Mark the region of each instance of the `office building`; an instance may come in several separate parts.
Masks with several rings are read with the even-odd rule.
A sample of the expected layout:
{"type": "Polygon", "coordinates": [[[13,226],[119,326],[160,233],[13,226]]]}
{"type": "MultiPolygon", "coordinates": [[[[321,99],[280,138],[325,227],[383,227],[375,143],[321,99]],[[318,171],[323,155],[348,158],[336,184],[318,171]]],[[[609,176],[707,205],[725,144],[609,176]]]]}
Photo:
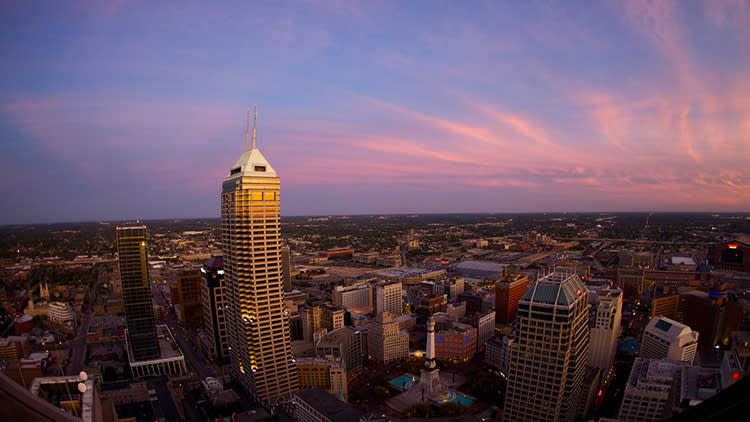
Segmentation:
{"type": "Polygon", "coordinates": [[[640,357],[648,359],[670,359],[676,361],[685,361],[692,364],[697,350],[699,334],[689,327],[685,325],[664,317],[657,317],[651,319],[645,328],[642,339],[640,353],[640,357]]]}
{"type": "Polygon", "coordinates": [[[322,329],[329,331],[335,330],[344,326],[344,310],[324,304],[325,305],[306,305],[299,308],[299,313],[301,317],[303,339],[307,341],[313,341],[315,333],[322,329]]]}
{"type": "Polygon", "coordinates": [[[678,312],[680,301],[680,295],[676,292],[672,293],[664,292],[657,292],[652,300],[652,308],[651,317],[663,316],[674,320],[678,320],[678,312]]]}
{"type": "Polygon", "coordinates": [[[290,248],[287,246],[281,248],[282,270],[282,277],[284,289],[285,292],[289,292],[293,290],[291,279],[291,255],[290,248]]]}
{"type": "Polygon", "coordinates": [[[359,330],[352,327],[341,327],[326,334],[315,346],[316,356],[325,359],[342,361],[349,377],[353,376],[363,368],[363,351],[362,336],[359,330]]]}
{"type": "Polygon", "coordinates": [[[710,287],[708,292],[697,290],[693,290],[680,294],[679,321],[687,325],[700,334],[698,345],[698,351],[711,351],[717,346],[729,346],[730,332],[739,330],[743,319],[743,309],[740,303],[729,301],[725,283],[714,283],[710,287]]]}
{"type": "Polygon", "coordinates": [[[157,337],[153,311],[153,300],[148,272],[147,239],[147,229],[145,225],[135,223],[116,227],[118,259],[127,330],[127,343],[130,348],[129,353],[132,361],[140,361],[156,359],[160,358],[160,350],[157,337]]]}
{"type": "MultiPolygon", "coordinates": [[[[159,350],[159,358],[137,360],[129,359],[129,365],[134,377],[159,376],[163,375],[172,376],[184,375],[188,371],[184,361],[184,356],[178,346],[167,325],[160,325],[156,327],[156,339],[159,350]]],[[[126,331],[126,346],[129,338],[127,330],[126,331]]]]}
{"type": "Polygon", "coordinates": [[[288,312],[285,307],[281,257],[280,211],[280,178],[256,146],[254,124],[252,148],[249,144],[249,129],[246,133],[246,150],[230,170],[222,185],[221,203],[222,225],[222,243],[224,263],[224,280],[227,304],[227,327],[232,371],[235,379],[265,407],[277,399],[290,397],[297,389],[297,371],[292,354],[288,312]]]}
{"type": "Polygon", "coordinates": [[[485,344],[494,334],[496,315],[495,311],[491,310],[480,314],[476,314],[472,319],[472,325],[477,329],[477,343],[476,341],[477,348],[476,353],[484,350],[485,344]]]}
{"type": "Polygon", "coordinates": [[[333,303],[340,307],[349,310],[355,309],[360,310],[370,310],[372,307],[372,298],[370,286],[365,282],[358,282],[348,286],[336,286],[333,295],[333,303]]]}
{"type": "Polygon", "coordinates": [[[403,301],[402,296],[402,284],[399,282],[382,282],[376,285],[376,311],[378,315],[386,311],[395,317],[402,314],[403,301]]]}
{"type": "Polygon", "coordinates": [[[495,301],[496,323],[501,324],[510,324],[515,320],[519,300],[526,292],[530,283],[526,276],[518,276],[510,279],[498,282],[495,289],[495,301]]]}
{"type": "Polygon", "coordinates": [[[348,370],[341,360],[320,358],[318,357],[303,357],[295,359],[298,373],[298,381],[300,390],[306,390],[313,387],[320,387],[344,402],[348,402],[348,378],[347,374],[348,370]]]}
{"type": "Polygon", "coordinates": [[[589,335],[588,316],[589,306],[587,289],[576,274],[553,272],[542,277],[533,284],[519,301],[517,317],[518,327],[518,340],[511,348],[508,382],[504,412],[506,420],[517,421],[573,421],[584,401],[582,383],[585,376],[588,357],[589,335]]]}
{"type": "Polygon", "coordinates": [[[652,422],[665,420],[670,417],[676,400],[678,387],[675,383],[679,381],[681,370],[686,364],[675,362],[671,360],[657,360],[637,358],[634,364],[627,382],[618,418],[624,422],[652,422]]]}
{"type": "Polygon", "coordinates": [[[497,335],[490,338],[486,343],[485,356],[485,362],[497,368],[504,373],[508,373],[511,350],[511,346],[514,344],[514,340],[508,336],[497,335]]]}
{"type": "Polygon", "coordinates": [[[294,416],[295,420],[302,422],[360,422],[363,418],[362,412],[348,405],[323,389],[319,387],[312,387],[314,388],[299,392],[294,395],[296,406],[295,405],[294,416]]]}
{"type": "Polygon", "coordinates": [[[458,295],[458,301],[462,301],[466,303],[466,316],[472,316],[477,313],[482,311],[482,303],[484,299],[483,292],[482,292],[476,289],[465,291],[458,295]]]}
{"type": "Polygon", "coordinates": [[[48,321],[58,329],[65,331],[72,332],[75,328],[75,317],[72,309],[69,304],[57,301],[48,303],[48,321]]]}
{"type": "Polygon", "coordinates": [[[207,261],[201,269],[201,302],[203,313],[203,327],[206,335],[201,337],[201,348],[205,355],[211,359],[221,362],[228,360],[228,344],[226,316],[226,296],[224,286],[223,256],[214,256],[207,261]]]}
{"type": "MultiPolygon", "coordinates": [[[[467,361],[473,357],[476,352],[477,346],[477,329],[471,325],[453,321],[451,321],[447,327],[443,327],[435,332],[434,357],[439,360],[459,362],[467,361]]],[[[439,315],[449,316],[443,313],[433,314],[433,320],[439,315]]]]}
{"type": "Polygon", "coordinates": [[[589,365],[595,367],[600,368],[606,374],[612,366],[616,352],[618,338],[621,330],[622,310],[622,290],[618,288],[616,289],[606,289],[598,292],[590,335],[589,358],[589,365]]]}
{"type": "Polygon", "coordinates": [[[380,362],[386,363],[403,358],[407,357],[409,352],[409,333],[405,330],[400,330],[399,323],[389,312],[383,312],[378,314],[374,320],[370,322],[367,335],[368,343],[367,351],[370,356],[380,362]]]}
{"type": "Polygon", "coordinates": [[[19,336],[8,336],[10,337],[0,338],[0,361],[13,360],[19,360],[31,353],[30,345],[27,337],[19,336]]]}
{"type": "Polygon", "coordinates": [[[176,305],[177,315],[178,319],[188,326],[193,327],[197,327],[201,325],[202,319],[201,296],[201,273],[197,270],[182,271],[176,278],[176,297],[173,295],[173,301],[176,305]]]}

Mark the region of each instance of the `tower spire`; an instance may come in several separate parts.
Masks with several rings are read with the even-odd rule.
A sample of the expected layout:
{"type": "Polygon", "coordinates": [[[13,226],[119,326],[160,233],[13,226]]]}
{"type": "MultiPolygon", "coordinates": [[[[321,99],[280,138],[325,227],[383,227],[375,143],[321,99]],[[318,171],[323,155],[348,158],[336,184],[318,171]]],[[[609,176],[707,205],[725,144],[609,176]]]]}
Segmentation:
{"type": "Polygon", "coordinates": [[[253,126],[252,145],[252,149],[256,149],[256,130],[257,110],[257,105],[254,105],[254,111],[253,126]]]}
{"type": "Polygon", "coordinates": [[[249,148],[249,124],[250,114],[250,110],[248,107],[247,113],[246,132],[246,152],[249,148]]]}

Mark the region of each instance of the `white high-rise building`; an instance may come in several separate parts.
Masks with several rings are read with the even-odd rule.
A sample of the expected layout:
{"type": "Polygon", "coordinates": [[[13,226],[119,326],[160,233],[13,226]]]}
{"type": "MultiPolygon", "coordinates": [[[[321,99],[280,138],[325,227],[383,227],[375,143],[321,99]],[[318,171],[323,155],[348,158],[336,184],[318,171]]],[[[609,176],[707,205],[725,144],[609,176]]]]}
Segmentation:
{"type": "Polygon", "coordinates": [[[333,295],[333,302],[340,307],[349,310],[355,309],[368,310],[372,308],[371,289],[369,285],[365,282],[358,282],[348,286],[336,286],[333,295]]]}
{"type": "Polygon", "coordinates": [[[599,291],[596,296],[598,297],[593,324],[591,328],[589,352],[589,365],[594,367],[601,368],[603,373],[606,374],[612,366],[616,352],[617,342],[621,330],[622,308],[622,290],[618,288],[614,289],[607,289],[599,291]]]}
{"type": "Polygon", "coordinates": [[[645,328],[642,339],[640,353],[640,357],[650,359],[670,359],[676,361],[685,361],[692,364],[696,353],[698,342],[699,333],[685,325],[665,317],[660,316],[651,319],[645,328]]]}
{"type": "Polygon", "coordinates": [[[517,342],[511,346],[511,353],[504,416],[507,421],[540,421],[544,422],[573,421],[584,399],[582,384],[586,371],[589,340],[588,311],[588,291],[577,274],[553,272],[537,280],[520,299],[517,312],[518,336],[517,342]]]}
{"type": "Polygon", "coordinates": [[[384,282],[376,285],[376,313],[380,314],[384,312],[388,312],[395,317],[402,315],[403,300],[402,285],[400,282],[384,282]]]}
{"type": "Polygon", "coordinates": [[[280,223],[280,179],[256,146],[254,126],[251,147],[249,143],[249,129],[246,133],[246,150],[230,170],[222,185],[221,203],[224,282],[227,308],[227,329],[231,367],[235,379],[258,400],[267,406],[277,399],[289,397],[298,389],[298,376],[292,353],[288,312],[285,307],[282,274],[280,223]]]}
{"type": "Polygon", "coordinates": [[[634,364],[627,382],[618,418],[624,422],[653,422],[668,419],[672,414],[672,403],[679,394],[675,394],[675,390],[679,390],[679,378],[682,368],[687,363],[678,363],[671,360],[657,360],[637,358],[634,364]]]}

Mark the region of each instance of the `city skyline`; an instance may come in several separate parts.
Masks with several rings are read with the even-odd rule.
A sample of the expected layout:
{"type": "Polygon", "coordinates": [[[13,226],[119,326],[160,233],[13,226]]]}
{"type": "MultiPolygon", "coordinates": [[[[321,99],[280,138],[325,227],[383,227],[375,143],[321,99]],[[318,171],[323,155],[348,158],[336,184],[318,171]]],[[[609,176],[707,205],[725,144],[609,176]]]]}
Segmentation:
{"type": "Polygon", "coordinates": [[[125,1],[90,4],[17,3],[0,6],[3,63],[0,81],[0,193],[5,199],[0,209],[0,225],[47,222],[176,218],[219,218],[218,184],[242,148],[247,105],[259,104],[258,138],[265,154],[284,178],[284,216],[476,212],[697,211],[735,212],[750,211],[750,182],[744,165],[750,158],[750,54],[743,46],[750,39],[748,2],[634,2],[587,5],[474,3],[469,9],[452,3],[291,3],[257,6],[184,4],[178,9],[125,1]]]}

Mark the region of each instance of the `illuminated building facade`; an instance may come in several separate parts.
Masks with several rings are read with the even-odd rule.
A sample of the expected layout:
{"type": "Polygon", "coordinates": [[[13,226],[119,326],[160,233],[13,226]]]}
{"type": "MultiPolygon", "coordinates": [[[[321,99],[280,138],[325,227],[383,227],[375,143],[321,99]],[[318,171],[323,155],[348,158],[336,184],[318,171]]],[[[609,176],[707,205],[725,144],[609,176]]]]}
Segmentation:
{"type": "Polygon", "coordinates": [[[224,283],[226,291],[229,355],[234,378],[260,402],[267,406],[277,399],[290,397],[298,388],[297,370],[292,354],[288,312],[285,308],[282,274],[280,223],[280,180],[275,171],[256,147],[254,126],[252,148],[248,144],[248,132],[246,132],[246,149],[223,181],[221,199],[222,229],[222,244],[224,255],[224,283]]]}

